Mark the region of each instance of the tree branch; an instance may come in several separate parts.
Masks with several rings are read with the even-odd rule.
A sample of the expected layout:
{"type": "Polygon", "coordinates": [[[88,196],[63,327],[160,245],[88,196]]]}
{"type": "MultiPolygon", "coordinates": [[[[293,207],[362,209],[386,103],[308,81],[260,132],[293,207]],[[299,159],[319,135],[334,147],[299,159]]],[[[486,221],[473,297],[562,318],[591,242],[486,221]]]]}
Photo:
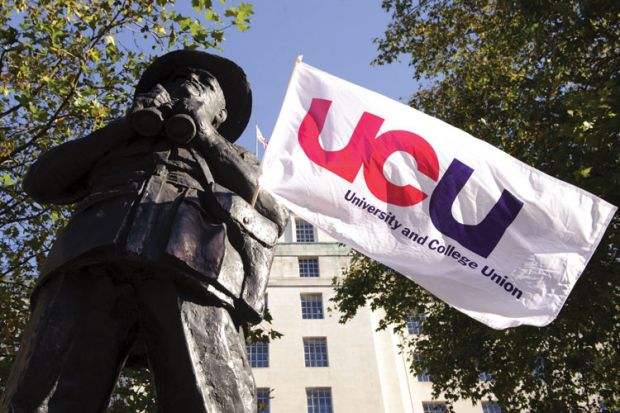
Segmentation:
{"type": "MultiPolygon", "coordinates": [[[[26,142],[12,150],[9,154],[3,157],[0,157],[0,164],[12,158],[17,154],[30,146],[46,133],[49,130],[59,114],[64,108],[75,93],[79,80],[83,73],[82,65],[81,64],[73,80],[70,92],[65,96],[56,110],[45,125],[41,128],[39,132],[26,142]]],[[[108,34],[114,27],[123,23],[123,19],[117,21],[118,17],[121,15],[123,7],[120,7],[109,24],[103,27],[97,34],[92,36],[88,48],[89,49],[102,40],[104,36],[108,34]]],[[[84,61],[85,57],[81,57],[80,62],[84,61]]],[[[9,111],[13,109],[12,107],[9,111]]]]}
{"type": "MultiPolygon", "coordinates": [[[[34,258],[40,253],[38,252],[33,254],[32,254],[25,259],[21,261],[21,262],[9,268],[0,274],[0,278],[6,277],[7,276],[11,273],[24,265],[29,261],[34,258]]],[[[48,248],[47,248],[40,252],[46,252],[50,249],[48,248]]]]}
{"type": "Polygon", "coordinates": [[[17,218],[3,222],[0,223],[0,229],[6,226],[7,225],[13,224],[37,218],[44,214],[47,210],[42,210],[42,211],[36,214],[28,216],[22,217],[17,218]]]}

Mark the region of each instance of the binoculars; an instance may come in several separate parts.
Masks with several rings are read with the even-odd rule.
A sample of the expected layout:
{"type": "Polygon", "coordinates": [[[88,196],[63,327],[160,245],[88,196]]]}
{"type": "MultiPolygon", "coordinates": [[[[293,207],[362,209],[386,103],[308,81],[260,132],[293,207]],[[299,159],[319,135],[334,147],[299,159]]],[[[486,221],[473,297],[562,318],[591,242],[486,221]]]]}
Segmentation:
{"type": "Polygon", "coordinates": [[[160,134],[163,128],[165,137],[176,144],[180,145],[189,143],[195,136],[197,131],[196,125],[193,119],[190,115],[181,113],[174,114],[166,119],[160,109],[153,107],[146,107],[135,111],[131,115],[131,124],[135,132],[143,136],[150,137],[154,137],[160,134]]]}

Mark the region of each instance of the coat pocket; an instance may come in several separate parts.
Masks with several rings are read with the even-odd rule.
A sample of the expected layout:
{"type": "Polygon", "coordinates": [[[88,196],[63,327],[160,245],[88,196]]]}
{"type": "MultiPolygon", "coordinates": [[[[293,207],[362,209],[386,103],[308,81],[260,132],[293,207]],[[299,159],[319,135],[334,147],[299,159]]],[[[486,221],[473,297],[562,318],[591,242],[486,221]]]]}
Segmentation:
{"type": "Polygon", "coordinates": [[[276,224],[261,214],[240,196],[214,183],[213,195],[219,207],[232,222],[242,230],[267,247],[273,247],[276,243],[278,239],[278,228],[276,224]]]}
{"type": "Polygon", "coordinates": [[[180,261],[202,276],[212,280],[217,280],[221,268],[226,246],[226,226],[222,223],[214,222],[195,204],[184,199],[180,204],[172,222],[170,235],[166,247],[166,254],[180,261]]]}

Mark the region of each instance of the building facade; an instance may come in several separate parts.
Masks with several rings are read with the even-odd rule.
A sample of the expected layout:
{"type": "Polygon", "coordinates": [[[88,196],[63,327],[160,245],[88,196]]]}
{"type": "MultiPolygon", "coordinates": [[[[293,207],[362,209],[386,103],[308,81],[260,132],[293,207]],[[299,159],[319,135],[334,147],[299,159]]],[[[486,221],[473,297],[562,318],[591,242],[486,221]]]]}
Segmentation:
{"type": "MultiPolygon", "coordinates": [[[[293,217],[277,248],[269,282],[267,301],[273,320],[272,327],[285,336],[268,344],[248,344],[248,356],[252,364],[258,391],[259,411],[265,413],[436,413],[443,412],[442,400],[434,400],[431,395],[431,378],[427,376],[416,377],[409,372],[409,362],[397,349],[402,337],[391,331],[376,331],[381,316],[367,307],[360,310],[355,318],[345,324],[338,323],[338,314],[328,309],[334,292],[331,286],[333,277],[340,277],[349,263],[348,249],[302,220],[293,217]]],[[[459,401],[454,405],[456,413],[501,413],[501,408],[495,403],[473,404],[468,401],[459,401]]],[[[405,334],[419,334],[419,319],[410,319],[405,334]]]]}

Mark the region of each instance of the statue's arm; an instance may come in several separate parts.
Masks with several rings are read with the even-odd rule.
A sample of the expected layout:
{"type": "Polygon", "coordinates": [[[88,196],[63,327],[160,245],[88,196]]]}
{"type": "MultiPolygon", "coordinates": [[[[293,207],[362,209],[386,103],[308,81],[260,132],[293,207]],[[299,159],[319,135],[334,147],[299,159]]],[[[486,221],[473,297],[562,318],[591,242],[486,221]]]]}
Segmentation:
{"type": "MultiPolygon", "coordinates": [[[[198,148],[205,158],[216,181],[241,196],[248,202],[250,202],[258,185],[258,161],[252,153],[238,146],[231,143],[222,137],[218,135],[209,139],[198,139],[198,148]]],[[[264,216],[268,218],[278,226],[280,236],[288,221],[289,215],[288,210],[279,203],[266,191],[260,191],[256,203],[256,209],[264,216]]]]}
{"type": "Polygon", "coordinates": [[[113,148],[134,136],[134,132],[126,118],[120,118],[97,130],[83,138],[67,142],[53,148],[39,157],[37,161],[30,167],[23,181],[23,188],[36,202],[63,204],[75,202],[85,195],[88,174],[94,165],[99,159],[113,148]]]}

